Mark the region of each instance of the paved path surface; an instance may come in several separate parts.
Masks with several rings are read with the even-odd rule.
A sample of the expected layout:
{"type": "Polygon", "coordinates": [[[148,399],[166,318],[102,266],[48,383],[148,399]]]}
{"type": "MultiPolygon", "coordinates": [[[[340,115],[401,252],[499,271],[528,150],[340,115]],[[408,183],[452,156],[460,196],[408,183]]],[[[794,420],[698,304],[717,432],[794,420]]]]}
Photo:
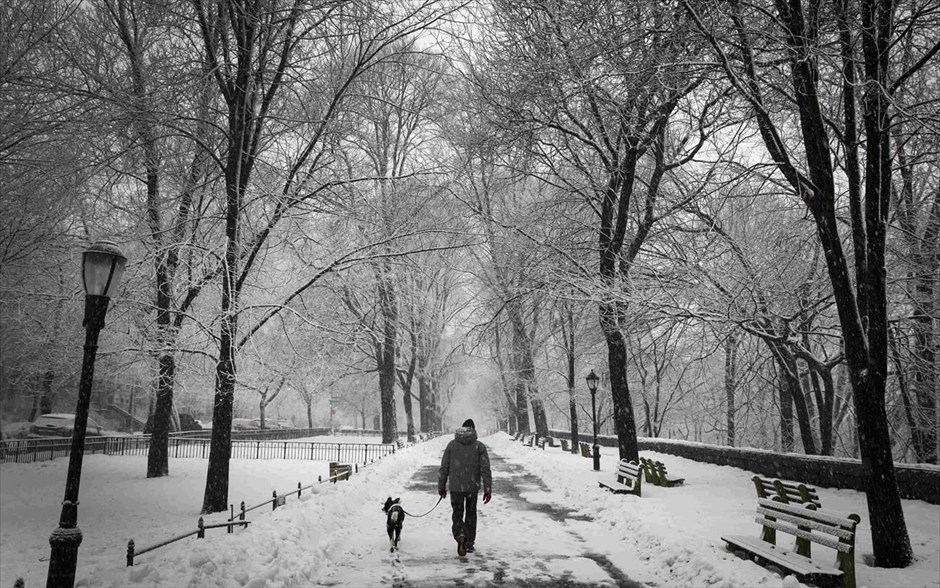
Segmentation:
{"type": "MultiPolygon", "coordinates": [[[[427,517],[406,519],[399,551],[388,554],[387,542],[382,542],[382,552],[375,546],[346,546],[345,572],[326,585],[341,586],[373,586],[379,578],[357,574],[356,562],[365,558],[381,557],[386,564],[380,585],[402,588],[485,586],[523,587],[527,588],[604,586],[622,588],[635,588],[642,585],[629,578],[602,554],[585,550],[585,542],[581,534],[591,532],[590,518],[576,515],[575,511],[538,501],[540,493],[548,490],[542,480],[500,457],[490,449],[491,465],[493,472],[493,499],[489,505],[478,504],[478,525],[476,552],[460,559],[456,553],[456,544],[450,534],[450,506],[447,498],[427,517]]],[[[416,472],[402,494],[403,507],[416,515],[425,512],[437,500],[436,491],[438,464],[427,464],[416,472]]]]}

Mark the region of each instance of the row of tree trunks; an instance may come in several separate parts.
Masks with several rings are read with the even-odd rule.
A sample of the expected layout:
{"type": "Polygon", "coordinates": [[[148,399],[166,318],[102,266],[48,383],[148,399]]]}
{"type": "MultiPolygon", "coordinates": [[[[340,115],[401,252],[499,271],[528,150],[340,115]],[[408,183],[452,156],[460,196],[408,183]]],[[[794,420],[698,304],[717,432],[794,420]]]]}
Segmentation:
{"type": "Polygon", "coordinates": [[[891,192],[890,109],[893,87],[889,66],[896,6],[893,0],[860,0],[835,3],[843,42],[843,71],[862,70],[864,83],[843,85],[843,124],[850,134],[855,130],[856,87],[864,87],[864,140],[840,145],[847,152],[856,151],[864,144],[865,166],[864,191],[854,170],[849,176],[849,195],[852,220],[850,228],[856,254],[855,284],[850,277],[836,210],[836,181],[827,119],[819,90],[818,22],[807,23],[806,14],[821,15],[815,6],[806,11],[801,0],[774,3],[775,22],[767,23],[767,13],[740,2],[730,2],[728,18],[737,43],[733,49],[715,35],[714,25],[702,22],[702,16],[684,0],[682,6],[695,20],[701,32],[714,49],[728,81],[751,106],[762,139],[779,172],[812,215],[824,256],[842,330],[846,364],[853,391],[862,464],[869,478],[867,495],[876,566],[903,567],[912,561],[912,552],[896,480],[885,404],[887,353],[887,325],[885,239],[891,192]],[[765,95],[777,92],[776,84],[761,77],[773,73],[756,66],[761,57],[750,40],[759,29],[763,47],[767,26],[778,28],[781,37],[773,37],[788,57],[789,82],[800,123],[801,153],[791,152],[765,102],[765,95]],[[861,22],[857,30],[850,22],[858,16],[861,22]],[[858,58],[855,53],[856,39],[862,52],[858,58]]]}

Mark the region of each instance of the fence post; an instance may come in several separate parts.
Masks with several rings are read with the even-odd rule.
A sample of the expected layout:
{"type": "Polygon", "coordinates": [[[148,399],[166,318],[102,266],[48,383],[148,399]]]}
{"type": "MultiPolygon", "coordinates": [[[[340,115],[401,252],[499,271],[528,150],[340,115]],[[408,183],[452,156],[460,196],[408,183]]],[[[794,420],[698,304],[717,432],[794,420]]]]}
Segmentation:
{"type": "Polygon", "coordinates": [[[298,490],[297,492],[298,498],[301,496],[302,486],[300,482],[298,482],[298,490]]]}
{"type": "Polygon", "coordinates": [[[339,443],[337,443],[337,456],[336,460],[338,463],[341,462],[341,451],[342,445],[339,443]]]}
{"type": "Polygon", "coordinates": [[[197,524],[198,530],[197,534],[197,538],[204,538],[205,534],[204,523],[203,517],[199,517],[197,524]]]}
{"type": "Polygon", "coordinates": [[[355,469],[355,473],[358,473],[358,464],[354,464],[355,469]]]}
{"type": "Polygon", "coordinates": [[[284,459],[286,460],[287,458],[288,442],[286,441],[283,442],[284,447],[283,458],[284,459]]]}
{"type": "Polygon", "coordinates": [[[315,454],[314,456],[315,446],[313,442],[311,442],[310,445],[310,460],[314,460],[315,454]]]}
{"type": "Polygon", "coordinates": [[[260,441],[257,441],[256,444],[256,459],[258,459],[260,455],[260,441]]]}
{"type": "Polygon", "coordinates": [[[273,506],[272,510],[276,510],[277,506],[277,494],[276,490],[272,492],[272,498],[273,496],[272,502],[272,506],[273,506]]]}
{"type": "Polygon", "coordinates": [[[244,501],[241,501],[240,507],[241,511],[239,516],[239,520],[243,521],[245,520],[246,512],[246,506],[244,501]]]}
{"type": "Polygon", "coordinates": [[[318,483],[322,483],[322,475],[318,475],[318,483]]]}
{"type": "Polygon", "coordinates": [[[126,559],[126,567],[131,567],[134,565],[135,547],[135,543],[133,539],[128,541],[126,559]]]}

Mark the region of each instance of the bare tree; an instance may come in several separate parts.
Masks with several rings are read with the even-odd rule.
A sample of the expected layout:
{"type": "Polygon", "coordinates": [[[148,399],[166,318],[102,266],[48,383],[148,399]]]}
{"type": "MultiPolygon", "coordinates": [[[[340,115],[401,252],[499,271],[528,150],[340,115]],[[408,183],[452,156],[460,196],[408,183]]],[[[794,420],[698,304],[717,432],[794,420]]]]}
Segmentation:
{"type": "Polygon", "coordinates": [[[626,370],[628,351],[624,333],[627,317],[622,291],[630,291],[631,270],[652,228],[665,212],[657,209],[663,178],[698,152],[701,140],[671,150],[667,129],[681,99],[700,84],[700,75],[680,63],[695,45],[683,31],[688,24],[674,9],[664,5],[646,5],[630,11],[561,1],[545,3],[496,2],[492,27],[500,33],[487,40],[486,59],[475,71],[480,92],[511,126],[541,167],[534,172],[566,193],[578,194],[596,223],[599,283],[608,294],[598,305],[601,328],[605,334],[620,458],[638,459],[635,417],[626,370]]]}
{"type": "Polygon", "coordinates": [[[898,39],[916,28],[914,21],[900,31],[893,28],[900,5],[892,0],[837,1],[831,14],[801,1],[747,5],[735,1],[712,12],[708,21],[686,1],[681,2],[713,49],[727,80],[751,108],[753,119],[783,184],[803,202],[812,216],[823,251],[842,330],[848,372],[852,384],[862,461],[869,480],[867,493],[876,565],[901,568],[911,562],[912,554],[896,481],[885,403],[888,352],[885,248],[892,184],[891,111],[897,89],[919,72],[940,46],[935,44],[903,71],[892,70],[892,48],[898,39]],[[850,216],[848,225],[854,252],[854,284],[850,272],[850,261],[843,248],[838,217],[839,184],[846,184],[850,216]],[[787,141],[786,122],[776,115],[772,104],[782,97],[799,121],[799,148],[787,141]],[[780,69],[763,67],[763,56],[771,54],[786,60],[780,69]],[[836,169],[834,145],[845,151],[844,177],[836,169]],[[856,107],[865,105],[859,122],[856,107]],[[865,162],[863,179],[860,163],[862,156],[865,162]],[[715,32],[728,31],[724,39],[715,32]],[[864,142],[859,136],[860,121],[864,142]]]}
{"type": "Polygon", "coordinates": [[[333,155],[331,133],[338,121],[345,99],[356,80],[386,56],[388,47],[439,20],[449,10],[444,3],[431,0],[415,5],[372,6],[367,2],[348,3],[266,0],[262,2],[223,1],[216,4],[195,0],[195,10],[207,59],[225,105],[227,126],[223,154],[217,159],[225,179],[226,209],[225,253],[223,265],[220,327],[213,434],[203,512],[216,512],[227,508],[232,398],[236,376],[235,361],[238,347],[293,300],[348,258],[332,262],[283,298],[276,308],[264,313],[242,337],[238,336],[241,293],[273,230],[290,215],[303,211],[337,184],[323,173],[333,155]],[[319,111],[305,113],[302,129],[295,123],[279,122],[281,130],[294,133],[296,142],[283,177],[279,181],[280,197],[257,200],[263,220],[248,240],[241,235],[249,218],[245,212],[255,170],[277,118],[277,109],[286,106],[281,92],[289,83],[298,91],[294,94],[316,98],[319,111]],[[306,87],[299,73],[313,58],[332,69],[325,87],[316,87],[319,78],[313,77],[306,87]]]}

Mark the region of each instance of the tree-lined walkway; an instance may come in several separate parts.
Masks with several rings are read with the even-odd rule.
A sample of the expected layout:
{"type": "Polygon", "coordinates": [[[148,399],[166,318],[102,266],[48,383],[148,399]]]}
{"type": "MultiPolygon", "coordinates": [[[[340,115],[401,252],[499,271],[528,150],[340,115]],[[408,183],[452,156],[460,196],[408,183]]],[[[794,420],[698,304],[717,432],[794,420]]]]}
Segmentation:
{"type": "MultiPolygon", "coordinates": [[[[375,540],[365,545],[338,545],[336,550],[344,552],[333,576],[320,584],[332,586],[393,586],[407,588],[442,586],[468,586],[575,587],[584,586],[637,587],[642,585],[632,580],[603,554],[586,549],[584,522],[591,521],[587,517],[575,515],[575,510],[537,501],[538,493],[548,491],[542,479],[503,459],[490,448],[493,477],[493,499],[488,505],[478,504],[479,517],[476,552],[461,558],[456,555],[456,544],[450,535],[450,506],[447,498],[427,517],[406,519],[399,551],[390,554],[385,536],[384,517],[375,516],[375,540]],[[386,564],[379,578],[369,565],[356,565],[370,558],[381,558],[386,564]]],[[[401,493],[403,507],[412,514],[422,514],[436,502],[438,463],[428,463],[417,470],[401,493]]]]}

